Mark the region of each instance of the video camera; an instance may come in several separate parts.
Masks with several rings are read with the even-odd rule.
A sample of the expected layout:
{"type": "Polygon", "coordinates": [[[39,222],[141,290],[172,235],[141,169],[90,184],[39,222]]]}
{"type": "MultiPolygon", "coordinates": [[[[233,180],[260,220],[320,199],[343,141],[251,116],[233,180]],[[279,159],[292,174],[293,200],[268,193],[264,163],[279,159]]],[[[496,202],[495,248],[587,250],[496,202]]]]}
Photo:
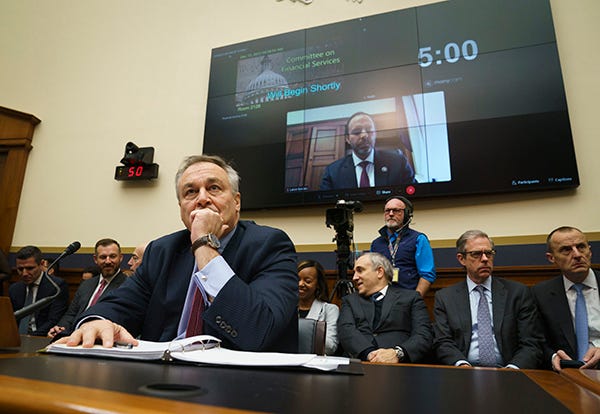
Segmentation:
{"type": "Polygon", "coordinates": [[[327,227],[333,226],[335,230],[347,230],[351,232],[353,231],[353,212],[361,212],[363,208],[361,201],[353,201],[339,200],[336,204],[335,208],[326,209],[326,223],[327,227]]]}
{"type": "Polygon", "coordinates": [[[337,257],[338,279],[334,287],[330,300],[336,292],[341,297],[354,291],[354,287],[347,274],[349,269],[351,268],[350,263],[351,249],[353,234],[353,212],[359,212],[363,210],[362,202],[354,201],[338,200],[335,208],[326,209],[326,223],[327,227],[333,227],[336,232],[336,235],[333,240],[337,242],[337,247],[336,251],[337,257]]]}

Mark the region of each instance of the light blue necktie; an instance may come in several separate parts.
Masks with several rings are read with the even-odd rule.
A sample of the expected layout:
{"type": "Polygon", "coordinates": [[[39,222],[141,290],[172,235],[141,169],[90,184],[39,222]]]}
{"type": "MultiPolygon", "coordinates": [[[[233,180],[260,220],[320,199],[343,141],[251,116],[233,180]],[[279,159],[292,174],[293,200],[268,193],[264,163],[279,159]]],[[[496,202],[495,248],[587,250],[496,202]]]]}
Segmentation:
{"type": "Polygon", "coordinates": [[[496,360],[494,346],[493,334],[490,314],[487,300],[484,293],[485,289],[482,285],[478,285],[475,289],[479,292],[480,296],[477,313],[478,334],[479,354],[479,364],[482,366],[496,366],[496,360]]]}
{"type": "Polygon", "coordinates": [[[577,341],[578,355],[579,360],[582,360],[589,347],[589,340],[587,311],[585,298],[583,292],[584,284],[578,283],[571,286],[576,290],[577,294],[575,308],[575,328],[577,341]]]}

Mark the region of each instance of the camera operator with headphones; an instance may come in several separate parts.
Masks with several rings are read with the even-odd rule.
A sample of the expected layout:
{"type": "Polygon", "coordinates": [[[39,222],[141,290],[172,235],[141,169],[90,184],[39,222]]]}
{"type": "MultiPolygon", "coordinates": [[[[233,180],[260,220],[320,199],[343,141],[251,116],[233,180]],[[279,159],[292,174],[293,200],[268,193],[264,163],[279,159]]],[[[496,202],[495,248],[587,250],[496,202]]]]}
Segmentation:
{"type": "Polygon", "coordinates": [[[392,282],[397,283],[400,287],[417,290],[423,298],[430,286],[436,280],[436,274],[433,254],[427,235],[409,228],[413,215],[413,204],[403,196],[393,196],[386,200],[384,211],[384,218],[385,226],[379,230],[380,235],[371,243],[371,251],[383,254],[391,261],[394,269],[392,282]]]}

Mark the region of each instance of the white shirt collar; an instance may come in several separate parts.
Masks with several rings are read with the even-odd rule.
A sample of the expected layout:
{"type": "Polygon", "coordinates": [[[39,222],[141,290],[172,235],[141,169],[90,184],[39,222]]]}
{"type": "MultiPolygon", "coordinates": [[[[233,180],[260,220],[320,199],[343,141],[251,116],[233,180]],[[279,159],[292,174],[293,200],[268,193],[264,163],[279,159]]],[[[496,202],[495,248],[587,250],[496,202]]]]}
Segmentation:
{"type": "MultiPolygon", "coordinates": [[[[480,284],[486,288],[486,290],[487,290],[491,292],[492,288],[491,289],[492,283],[492,276],[490,275],[489,277],[485,279],[483,283],[480,284]]],[[[468,287],[468,291],[471,292],[479,285],[474,282],[467,276],[466,279],[468,287]]]]}
{"type": "MultiPolygon", "coordinates": [[[[588,275],[586,277],[581,283],[586,286],[593,289],[598,290],[598,285],[597,280],[594,273],[591,267],[588,271],[588,275]]],[[[571,280],[569,280],[563,273],[563,280],[565,291],[569,291],[574,284],[571,280]]]]}
{"type": "Polygon", "coordinates": [[[368,157],[364,160],[363,160],[356,156],[354,152],[352,152],[352,156],[354,165],[355,167],[359,165],[361,161],[367,161],[373,164],[374,164],[374,150],[371,150],[371,151],[368,157]]]}

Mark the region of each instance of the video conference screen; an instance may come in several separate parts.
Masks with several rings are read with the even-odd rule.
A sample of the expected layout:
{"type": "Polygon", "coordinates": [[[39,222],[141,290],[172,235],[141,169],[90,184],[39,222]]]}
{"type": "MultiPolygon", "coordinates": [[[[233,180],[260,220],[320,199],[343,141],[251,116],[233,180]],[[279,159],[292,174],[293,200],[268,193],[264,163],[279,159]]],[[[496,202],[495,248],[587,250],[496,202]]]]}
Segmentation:
{"type": "Polygon", "coordinates": [[[382,200],[396,194],[411,198],[571,188],[580,185],[549,0],[451,0],[272,36],[214,49],[212,53],[203,153],[220,155],[232,162],[241,175],[242,207],[248,209],[334,203],[338,200],[382,200]]]}

